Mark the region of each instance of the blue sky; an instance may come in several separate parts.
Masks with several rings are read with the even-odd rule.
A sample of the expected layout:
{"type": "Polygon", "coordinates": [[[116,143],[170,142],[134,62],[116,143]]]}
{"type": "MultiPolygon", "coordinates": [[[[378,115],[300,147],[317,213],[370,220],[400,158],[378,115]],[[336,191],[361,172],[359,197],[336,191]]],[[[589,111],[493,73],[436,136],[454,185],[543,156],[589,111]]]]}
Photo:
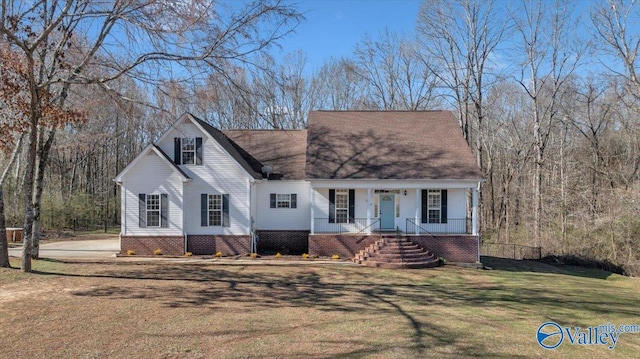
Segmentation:
{"type": "MultiPolygon", "coordinates": [[[[320,69],[324,61],[330,58],[351,57],[356,45],[368,34],[375,38],[386,28],[399,34],[414,34],[418,13],[423,0],[284,0],[296,5],[299,11],[305,15],[306,19],[297,28],[295,33],[291,34],[281,41],[282,49],[279,54],[274,49],[274,55],[280,56],[300,50],[305,51],[307,58],[307,73],[313,73],[320,69]]],[[[579,0],[575,4],[574,17],[587,10],[586,5],[593,5],[585,0],[579,0]]],[[[584,12],[580,23],[584,25],[588,20],[588,12],[584,12]]],[[[502,52],[505,46],[509,47],[508,42],[500,46],[502,52]]],[[[509,4],[509,0],[505,0],[504,4],[509,4]]],[[[595,59],[587,59],[589,63],[595,59]]]]}
{"type": "Polygon", "coordinates": [[[336,58],[352,55],[355,46],[367,33],[376,38],[378,33],[386,28],[396,33],[413,33],[418,13],[422,0],[300,0],[295,2],[299,10],[305,14],[306,20],[299,25],[295,33],[290,35],[281,42],[283,54],[295,52],[299,49],[306,53],[308,62],[307,71],[315,72],[321,67],[323,62],[332,57],[336,58]]]}

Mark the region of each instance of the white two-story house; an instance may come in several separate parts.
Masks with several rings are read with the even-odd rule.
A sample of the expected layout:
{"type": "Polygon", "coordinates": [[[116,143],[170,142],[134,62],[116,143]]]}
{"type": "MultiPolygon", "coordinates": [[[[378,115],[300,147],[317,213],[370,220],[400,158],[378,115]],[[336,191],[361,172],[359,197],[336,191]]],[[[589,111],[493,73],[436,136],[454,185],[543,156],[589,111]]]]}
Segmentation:
{"type": "Polygon", "coordinates": [[[386,231],[398,231],[438,255],[454,261],[473,262],[478,260],[479,241],[477,219],[477,205],[481,174],[452,114],[447,111],[316,111],[309,113],[307,130],[220,130],[189,114],[183,116],[155,143],[150,145],[115,178],[121,188],[122,231],[120,235],[122,252],[133,251],[137,254],[151,254],[158,248],[165,254],[213,254],[219,251],[226,255],[272,250],[327,255],[351,256],[386,231]]]}

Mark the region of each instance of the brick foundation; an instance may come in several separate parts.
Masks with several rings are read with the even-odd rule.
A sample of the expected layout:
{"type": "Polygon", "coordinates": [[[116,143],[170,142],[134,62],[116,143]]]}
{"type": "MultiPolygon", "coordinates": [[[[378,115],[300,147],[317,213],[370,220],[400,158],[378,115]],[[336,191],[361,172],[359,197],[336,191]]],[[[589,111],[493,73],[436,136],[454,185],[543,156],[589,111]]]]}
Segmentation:
{"type": "Polygon", "coordinates": [[[195,255],[213,255],[219,251],[224,255],[233,255],[246,254],[250,252],[251,235],[187,235],[187,251],[195,255]]]}
{"type": "Polygon", "coordinates": [[[309,254],[321,256],[331,256],[335,254],[339,255],[342,258],[347,258],[354,257],[356,253],[370,245],[381,237],[378,235],[353,235],[345,234],[341,235],[329,234],[316,234],[314,235],[309,235],[308,238],[309,254]]]}
{"type": "Polygon", "coordinates": [[[438,257],[442,257],[448,261],[466,263],[474,263],[478,262],[478,236],[468,235],[464,235],[456,236],[452,235],[446,236],[414,236],[410,235],[406,237],[431,252],[438,257]]]}
{"type": "Polygon", "coordinates": [[[257,232],[259,239],[257,247],[258,247],[258,253],[269,252],[279,252],[283,254],[300,254],[309,252],[309,248],[308,241],[309,231],[297,231],[293,230],[283,231],[271,231],[261,230],[257,232]]]}
{"type": "Polygon", "coordinates": [[[136,255],[154,255],[154,252],[157,248],[161,250],[163,255],[184,255],[184,236],[121,236],[121,254],[127,254],[127,251],[133,250],[136,255]]]}
{"type": "MultiPolygon", "coordinates": [[[[451,262],[470,263],[476,263],[478,260],[478,237],[469,235],[453,236],[418,236],[410,235],[406,237],[438,257],[441,257],[451,262]]],[[[336,254],[343,258],[347,258],[354,257],[356,253],[373,243],[381,237],[378,235],[363,235],[357,236],[345,234],[341,235],[327,234],[318,234],[314,235],[309,235],[309,254],[321,256],[330,256],[336,254]]]]}
{"type": "MultiPolygon", "coordinates": [[[[361,250],[374,243],[381,236],[377,235],[321,234],[309,235],[307,231],[260,231],[259,251],[271,249],[278,250],[290,248],[290,253],[307,252],[312,255],[329,256],[336,254],[343,258],[351,258],[361,250]]],[[[428,250],[438,257],[442,257],[451,262],[474,263],[478,262],[478,237],[469,235],[453,236],[418,236],[410,235],[406,237],[428,250]]],[[[212,255],[219,251],[226,255],[249,254],[251,238],[249,235],[189,235],[187,239],[187,250],[195,255],[212,255]]],[[[138,255],[153,255],[156,249],[160,249],[164,255],[184,255],[184,236],[121,236],[121,253],[126,254],[128,250],[133,250],[138,255]]]]}

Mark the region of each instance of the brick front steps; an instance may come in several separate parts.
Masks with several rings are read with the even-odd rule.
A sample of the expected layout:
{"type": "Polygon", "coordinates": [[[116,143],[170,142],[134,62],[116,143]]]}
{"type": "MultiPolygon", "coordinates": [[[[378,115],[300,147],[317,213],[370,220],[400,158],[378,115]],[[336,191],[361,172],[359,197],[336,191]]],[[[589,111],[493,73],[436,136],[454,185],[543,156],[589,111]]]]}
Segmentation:
{"type": "Polygon", "coordinates": [[[355,255],[353,260],[355,263],[373,267],[397,269],[406,268],[427,268],[439,266],[439,260],[431,253],[414,243],[410,239],[403,237],[398,239],[395,235],[383,235],[380,239],[355,255]]]}

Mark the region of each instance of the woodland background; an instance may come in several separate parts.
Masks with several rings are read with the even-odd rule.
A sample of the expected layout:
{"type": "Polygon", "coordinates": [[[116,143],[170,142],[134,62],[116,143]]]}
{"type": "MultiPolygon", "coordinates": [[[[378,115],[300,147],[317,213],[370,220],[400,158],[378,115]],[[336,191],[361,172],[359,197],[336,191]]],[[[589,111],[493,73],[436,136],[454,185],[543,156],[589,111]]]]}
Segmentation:
{"type": "Polygon", "coordinates": [[[119,190],[112,178],[183,113],[187,111],[222,129],[256,128],[285,129],[304,128],[309,110],[453,110],[486,178],[481,194],[481,227],[483,240],[544,247],[544,253],[576,256],[633,268],[640,260],[640,80],[636,75],[640,43],[640,5],[630,1],[510,1],[426,0],[416,16],[414,33],[400,34],[385,30],[365,36],[349,57],[328,59],[318,71],[310,71],[303,51],[279,55],[278,41],[305,21],[292,2],[256,1],[238,10],[205,1],[170,2],[115,1],[113,7],[93,1],[28,2],[2,2],[0,48],[3,59],[0,92],[0,168],[6,169],[2,183],[7,226],[23,227],[31,205],[38,225],[33,231],[37,237],[42,230],[56,230],[81,226],[119,225],[119,190]],[[77,28],[72,28],[68,13],[56,25],[52,22],[68,5],[76,8],[77,28]],[[41,194],[37,198],[38,174],[41,168],[41,194]],[[99,44],[101,30],[113,25],[99,44]],[[201,44],[210,51],[201,54],[196,51],[201,44]],[[33,112],[39,112],[40,120],[33,122],[33,112]],[[53,24],[50,34],[43,31],[53,24]]]}

